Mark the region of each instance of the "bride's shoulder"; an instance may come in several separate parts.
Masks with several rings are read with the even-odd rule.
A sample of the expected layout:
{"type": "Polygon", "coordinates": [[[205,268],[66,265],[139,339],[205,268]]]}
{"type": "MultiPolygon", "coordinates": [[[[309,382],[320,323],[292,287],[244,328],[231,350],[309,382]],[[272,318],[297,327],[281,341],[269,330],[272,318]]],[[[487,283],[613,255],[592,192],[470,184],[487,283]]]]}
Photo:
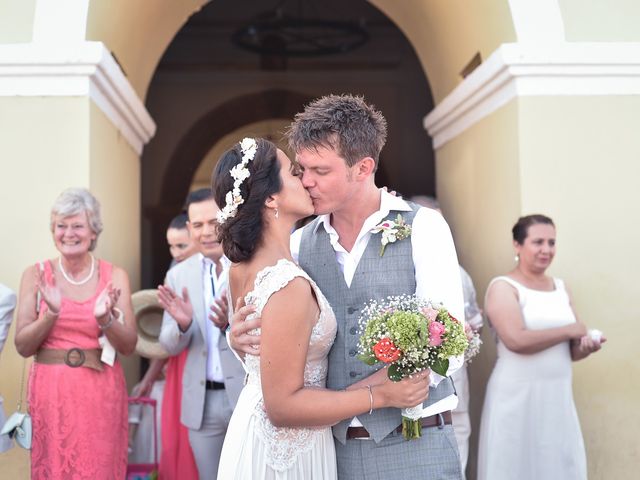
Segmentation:
{"type": "Polygon", "coordinates": [[[271,265],[264,268],[257,273],[255,284],[258,286],[269,289],[272,288],[280,289],[297,277],[303,277],[307,282],[310,280],[308,276],[300,267],[290,260],[282,258],[275,265],[271,265]]]}

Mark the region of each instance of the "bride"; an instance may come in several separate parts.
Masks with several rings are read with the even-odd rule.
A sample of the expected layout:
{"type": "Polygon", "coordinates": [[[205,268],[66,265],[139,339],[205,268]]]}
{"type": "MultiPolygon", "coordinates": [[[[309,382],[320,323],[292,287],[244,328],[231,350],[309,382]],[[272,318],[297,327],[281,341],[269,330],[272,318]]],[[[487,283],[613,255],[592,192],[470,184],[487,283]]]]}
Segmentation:
{"type": "Polygon", "coordinates": [[[289,237],[296,221],[312,214],[314,210],[312,202],[298,177],[299,167],[271,142],[261,139],[246,138],[222,155],[214,173],[213,188],[217,204],[224,207],[218,214],[219,234],[226,255],[233,263],[229,275],[229,305],[236,305],[240,299],[256,308],[255,314],[262,317],[262,328],[253,333],[261,335],[260,355],[246,357],[247,380],[228,427],[218,472],[218,479],[336,479],[336,464],[333,440],[330,426],[341,420],[368,413],[374,409],[388,407],[409,407],[421,403],[428,395],[428,372],[397,383],[389,382],[384,369],[342,391],[332,391],[325,388],[327,357],[336,333],[335,317],[325,297],[308,275],[293,262],[289,247],[289,237]]]}

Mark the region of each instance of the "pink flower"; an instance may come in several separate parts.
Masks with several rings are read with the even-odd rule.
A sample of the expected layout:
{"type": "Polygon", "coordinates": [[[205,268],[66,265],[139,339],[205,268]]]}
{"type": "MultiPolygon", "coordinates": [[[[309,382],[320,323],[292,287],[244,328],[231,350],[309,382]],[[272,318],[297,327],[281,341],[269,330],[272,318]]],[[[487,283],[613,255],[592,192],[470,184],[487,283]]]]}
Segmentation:
{"type": "Polygon", "coordinates": [[[429,344],[434,347],[441,345],[443,339],[441,338],[445,331],[444,325],[437,321],[433,321],[429,323],[429,333],[430,339],[429,344]]]}
{"type": "Polygon", "coordinates": [[[429,307],[426,307],[422,309],[422,313],[429,321],[430,322],[434,322],[436,319],[439,311],[429,307]]]}

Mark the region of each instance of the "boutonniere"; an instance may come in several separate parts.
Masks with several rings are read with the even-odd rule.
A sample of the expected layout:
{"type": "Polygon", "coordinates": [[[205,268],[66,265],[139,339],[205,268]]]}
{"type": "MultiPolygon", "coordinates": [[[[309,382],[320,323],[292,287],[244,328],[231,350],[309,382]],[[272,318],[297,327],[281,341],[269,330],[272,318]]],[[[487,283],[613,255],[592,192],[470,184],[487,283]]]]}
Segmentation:
{"type": "Polygon", "coordinates": [[[381,243],[380,256],[383,256],[386,246],[390,243],[394,243],[398,240],[402,240],[409,237],[411,234],[411,226],[404,221],[402,215],[398,214],[395,221],[390,220],[386,220],[374,227],[371,231],[373,234],[382,232],[381,243]]]}

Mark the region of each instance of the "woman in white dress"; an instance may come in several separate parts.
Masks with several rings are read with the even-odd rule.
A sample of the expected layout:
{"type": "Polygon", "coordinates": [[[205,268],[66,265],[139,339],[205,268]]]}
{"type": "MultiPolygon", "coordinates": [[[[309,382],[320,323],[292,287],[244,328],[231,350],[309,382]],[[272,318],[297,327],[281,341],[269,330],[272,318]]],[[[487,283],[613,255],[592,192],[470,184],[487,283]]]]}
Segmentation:
{"type": "Polygon", "coordinates": [[[517,265],[512,271],[491,281],[486,293],[485,310],[497,337],[498,358],[488,384],[481,420],[478,469],[478,480],[523,480],[532,479],[583,480],[587,478],[585,451],[579,422],[572,395],[572,360],[580,360],[600,349],[605,339],[590,338],[584,325],[576,319],[570,296],[562,281],[545,274],[555,255],[556,232],[552,219],[542,215],[530,215],[519,219],[512,231],[517,265]]]}
{"type": "Polygon", "coordinates": [[[289,247],[289,237],[295,222],[314,213],[313,203],[298,177],[298,167],[280,150],[267,140],[246,138],[222,156],[216,168],[213,184],[216,202],[222,209],[218,216],[220,238],[226,255],[233,263],[229,275],[229,305],[253,304],[262,321],[259,354],[246,359],[247,379],[227,431],[218,472],[220,480],[317,479],[336,479],[336,464],[333,439],[330,426],[343,419],[365,414],[375,408],[413,406],[428,397],[428,373],[397,383],[390,382],[382,370],[343,391],[325,390],[327,356],[336,334],[336,321],[328,302],[313,281],[292,260],[289,247]]]}

